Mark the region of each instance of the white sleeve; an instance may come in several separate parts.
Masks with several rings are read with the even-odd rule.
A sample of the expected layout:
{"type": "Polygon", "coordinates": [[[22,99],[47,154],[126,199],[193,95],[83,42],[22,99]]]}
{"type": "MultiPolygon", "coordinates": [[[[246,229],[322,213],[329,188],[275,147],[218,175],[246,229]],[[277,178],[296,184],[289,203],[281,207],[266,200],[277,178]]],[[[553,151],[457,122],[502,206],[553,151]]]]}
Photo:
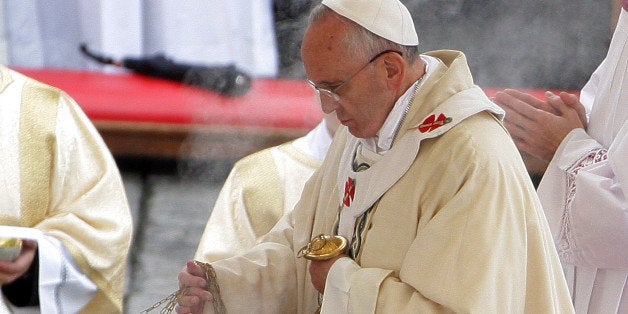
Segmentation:
{"type": "Polygon", "coordinates": [[[39,260],[39,297],[41,313],[78,313],[93,297],[99,288],[77,267],[71,255],[58,239],[48,236],[43,236],[38,240],[39,260]]]}
{"type": "Polygon", "coordinates": [[[40,313],[78,313],[93,297],[99,288],[78,268],[69,252],[58,239],[46,235],[40,230],[34,228],[7,226],[0,226],[0,236],[32,240],[37,242],[39,259],[38,285],[40,309],[40,313]]]}
{"type": "Polygon", "coordinates": [[[361,268],[356,262],[349,258],[339,258],[332,266],[329,271],[325,286],[325,298],[324,296],[321,309],[321,313],[347,313],[349,308],[349,292],[351,285],[351,276],[361,268]]]}
{"type": "Polygon", "coordinates": [[[347,257],[344,257],[337,260],[331,267],[326,280],[325,291],[321,307],[321,313],[367,313],[377,308],[376,304],[378,300],[380,287],[383,281],[391,275],[394,271],[385,269],[373,268],[363,268],[353,260],[347,257]]]}
{"type": "Polygon", "coordinates": [[[565,201],[565,213],[562,221],[564,237],[568,243],[567,261],[575,265],[585,265],[600,268],[628,268],[628,206],[626,198],[628,194],[628,123],[626,121],[610,147],[606,149],[581,129],[572,131],[557,152],[554,161],[566,172],[567,182],[567,195],[565,201]]]}

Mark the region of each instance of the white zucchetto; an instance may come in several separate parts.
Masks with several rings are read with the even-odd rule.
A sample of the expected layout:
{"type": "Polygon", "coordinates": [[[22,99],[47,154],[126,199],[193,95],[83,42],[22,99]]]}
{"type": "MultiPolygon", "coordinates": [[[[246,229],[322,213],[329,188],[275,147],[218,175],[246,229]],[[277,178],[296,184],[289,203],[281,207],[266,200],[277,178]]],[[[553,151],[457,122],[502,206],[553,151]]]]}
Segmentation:
{"type": "Polygon", "coordinates": [[[415,46],[419,44],[418,37],[411,14],[405,6],[398,0],[323,0],[322,4],[339,14],[353,21],[377,35],[396,43],[407,46],[415,46]]]}

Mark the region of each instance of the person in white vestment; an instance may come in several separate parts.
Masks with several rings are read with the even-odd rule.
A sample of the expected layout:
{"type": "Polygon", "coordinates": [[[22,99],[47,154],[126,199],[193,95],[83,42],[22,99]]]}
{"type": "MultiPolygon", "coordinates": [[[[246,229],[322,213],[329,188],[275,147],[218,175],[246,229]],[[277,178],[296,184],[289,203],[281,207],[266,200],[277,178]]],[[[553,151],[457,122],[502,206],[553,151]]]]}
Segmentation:
{"type": "Polygon", "coordinates": [[[265,234],[270,230],[285,213],[293,208],[300,196],[305,183],[322,162],[331,143],[333,135],[339,124],[334,115],[327,114],[318,125],[304,136],[280,145],[268,148],[245,157],[236,162],[224,184],[213,208],[195,254],[195,260],[209,262],[233,256],[244,252],[251,247],[265,234]]]}
{"type": "Polygon", "coordinates": [[[177,63],[208,66],[220,66],[233,65],[254,77],[275,77],[278,73],[278,55],[276,37],[273,21],[273,0],[191,0],[181,1],[159,0],[144,1],[136,0],[94,0],[90,1],[70,0],[20,0],[3,2],[4,15],[0,20],[0,24],[4,24],[7,40],[7,58],[10,66],[102,70],[112,71],[116,68],[102,69],[102,65],[93,62],[80,53],[79,47],[82,43],[115,59],[148,57],[161,53],[177,63]]]}
{"type": "Polygon", "coordinates": [[[0,169],[0,179],[3,191],[0,195],[0,239],[23,239],[22,252],[15,258],[4,256],[0,263],[0,282],[3,296],[0,300],[0,314],[25,311],[29,313],[122,313],[126,261],[130,245],[132,229],[131,215],[119,171],[112,156],[94,127],[75,101],[61,90],[36,81],[6,67],[0,66],[0,169]]]}
{"type": "Polygon", "coordinates": [[[514,90],[506,90],[497,94],[494,100],[506,110],[506,125],[521,150],[550,162],[537,189],[551,228],[559,255],[564,266],[576,313],[628,313],[628,72],[628,0],[623,0],[621,13],[606,56],[581,91],[579,102],[577,96],[563,92],[558,95],[547,93],[544,101],[514,90]]]}
{"type": "Polygon", "coordinates": [[[335,114],[342,125],[336,132],[325,160],[308,181],[297,204],[252,248],[242,254],[208,263],[190,260],[179,274],[180,293],[176,299],[178,313],[393,313],[397,312],[418,313],[573,313],[566,282],[543,210],[519,152],[500,121],[503,111],[474,83],[464,53],[447,49],[419,54],[418,37],[411,14],[399,0],[324,0],[313,11],[302,44],[302,58],[309,82],[320,96],[323,112],[335,114]],[[318,251],[335,245],[340,249],[317,255],[318,251]]]}

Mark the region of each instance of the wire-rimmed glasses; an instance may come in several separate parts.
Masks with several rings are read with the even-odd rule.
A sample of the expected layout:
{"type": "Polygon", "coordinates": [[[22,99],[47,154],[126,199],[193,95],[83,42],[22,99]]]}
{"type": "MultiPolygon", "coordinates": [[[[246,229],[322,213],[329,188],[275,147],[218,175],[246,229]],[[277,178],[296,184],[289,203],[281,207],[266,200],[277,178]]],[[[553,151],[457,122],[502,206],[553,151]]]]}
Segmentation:
{"type": "Polygon", "coordinates": [[[319,87],[308,78],[306,78],[307,83],[317,92],[322,102],[324,96],[336,102],[340,101],[340,97],[337,92],[343,87],[345,86],[356,76],[370,64],[376,60],[381,56],[387,53],[393,52],[403,56],[402,52],[395,50],[385,50],[378,53],[373,57],[363,66],[357,71],[346,79],[339,85],[333,88],[319,87]]]}

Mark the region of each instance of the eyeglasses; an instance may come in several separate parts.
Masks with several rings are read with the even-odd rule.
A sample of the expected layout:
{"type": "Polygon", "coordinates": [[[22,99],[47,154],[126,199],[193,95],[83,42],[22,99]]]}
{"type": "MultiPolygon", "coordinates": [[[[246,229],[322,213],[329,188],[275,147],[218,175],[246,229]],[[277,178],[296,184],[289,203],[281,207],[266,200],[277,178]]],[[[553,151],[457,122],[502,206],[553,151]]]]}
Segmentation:
{"type": "Polygon", "coordinates": [[[381,56],[387,53],[392,52],[396,53],[402,56],[402,52],[395,50],[384,50],[373,57],[363,66],[357,71],[352,75],[350,76],[339,85],[331,89],[317,86],[311,80],[306,78],[307,83],[316,91],[321,99],[322,101],[322,95],[336,102],[340,101],[340,97],[337,93],[340,89],[346,85],[356,76],[370,64],[376,60],[381,56]]]}

